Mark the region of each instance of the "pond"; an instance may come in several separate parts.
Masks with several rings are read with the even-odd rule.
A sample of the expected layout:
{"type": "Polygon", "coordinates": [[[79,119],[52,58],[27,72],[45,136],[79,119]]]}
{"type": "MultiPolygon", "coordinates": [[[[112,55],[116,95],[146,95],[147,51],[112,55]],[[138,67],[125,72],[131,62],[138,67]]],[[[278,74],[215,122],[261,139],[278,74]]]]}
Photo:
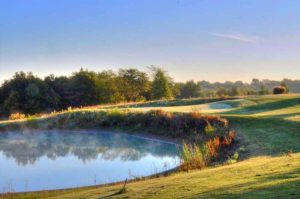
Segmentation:
{"type": "Polygon", "coordinates": [[[34,132],[29,131],[15,132],[0,132],[0,192],[17,192],[56,189],[70,188],[102,184],[130,179],[137,177],[146,176],[174,168],[179,165],[178,149],[178,145],[171,143],[158,140],[120,133],[98,130],[65,131],[51,130],[52,131],[34,132]]]}

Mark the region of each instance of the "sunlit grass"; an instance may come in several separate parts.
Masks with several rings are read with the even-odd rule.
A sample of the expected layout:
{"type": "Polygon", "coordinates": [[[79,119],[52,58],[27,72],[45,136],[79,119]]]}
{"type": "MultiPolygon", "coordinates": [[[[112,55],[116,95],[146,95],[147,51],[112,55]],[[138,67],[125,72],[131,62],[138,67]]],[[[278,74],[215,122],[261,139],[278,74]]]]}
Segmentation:
{"type": "MultiPolygon", "coordinates": [[[[135,182],[126,184],[126,188],[127,192],[119,195],[113,195],[122,188],[122,184],[113,186],[84,188],[76,190],[34,193],[29,193],[27,198],[34,198],[51,196],[51,198],[63,199],[89,198],[297,198],[300,194],[300,153],[294,154],[290,157],[285,155],[278,157],[269,157],[265,156],[253,158],[234,164],[196,171],[176,173],[170,176],[135,182]]],[[[21,198],[26,195],[22,195],[18,198],[21,198]]]]}
{"type": "Polygon", "coordinates": [[[289,150],[296,151],[300,151],[299,137],[300,133],[300,122],[299,118],[300,112],[300,95],[282,95],[278,96],[269,96],[246,99],[248,100],[255,101],[256,105],[241,107],[231,111],[221,114],[225,117],[228,118],[230,122],[244,139],[246,148],[247,146],[250,153],[254,155],[261,154],[279,154],[289,150]]]}

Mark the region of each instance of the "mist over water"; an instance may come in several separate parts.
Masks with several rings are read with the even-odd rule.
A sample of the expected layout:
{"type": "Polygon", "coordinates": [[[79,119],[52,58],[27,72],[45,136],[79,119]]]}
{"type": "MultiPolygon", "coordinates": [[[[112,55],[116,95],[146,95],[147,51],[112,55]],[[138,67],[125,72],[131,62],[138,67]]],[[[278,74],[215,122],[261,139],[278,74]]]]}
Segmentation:
{"type": "Polygon", "coordinates": [[[76,131],[53,131],[32,131],[6,132],[0,133],[0,192],[14,191],[15,192],[66,188],[84,186],[114,182],[131,178],[149,175],[176,167],[179,163],[178,152],[178,146],[174,144],[121,133],[94,130],[76,131]]]}

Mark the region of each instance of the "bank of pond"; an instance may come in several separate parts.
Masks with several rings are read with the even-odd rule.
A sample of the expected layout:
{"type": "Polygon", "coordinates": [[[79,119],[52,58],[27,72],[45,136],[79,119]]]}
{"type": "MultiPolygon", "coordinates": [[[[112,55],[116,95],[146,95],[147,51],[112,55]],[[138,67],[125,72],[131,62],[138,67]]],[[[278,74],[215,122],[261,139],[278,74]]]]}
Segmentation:
{"type": "Polygon", "coordinates": [[[234,150],[235,137],[234,133],[230,128],[227,120],[218,116],[206,116],[196,112],[192,113],[172,113],[156,110],[145,112],[135,112],[114,110],[106,111],[87,111],[69,112],[45,118],[37,118],[4,123],[0,123],[0,169],[1,173],[0,186],[2,192],[18,192],[68,188],[104,184],[147,176],[167,171],[176,168],[185,171],[192,169],[200,169],[210,164],[231,160],[234,156],[234,150]]]}

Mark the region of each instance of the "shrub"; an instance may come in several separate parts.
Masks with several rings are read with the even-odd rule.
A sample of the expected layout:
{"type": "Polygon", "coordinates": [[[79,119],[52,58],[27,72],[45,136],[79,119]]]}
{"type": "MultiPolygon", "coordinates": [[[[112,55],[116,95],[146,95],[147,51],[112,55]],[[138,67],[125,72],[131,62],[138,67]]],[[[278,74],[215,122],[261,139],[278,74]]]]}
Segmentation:
{"type": "Polygon", "coordinates": [[[231,143],[232,142],[235,140],[235,135],[234,131],[231,130],[229,133],[229,137],[231,143]]]}
{"type": "Polygon", "coordinates": [[[220,160],[228,158],[230,155],[230,148],[234,142],[235,138],[235,134],[234,131],[229,131],[228,135],[226,132],[222,135],[217,135],[214,137],[207,140],[204,144],[204,148],[205,160],[207,164],[211,163],[211,162],[220,160]]]}
{"type": "Polygon", "coordinates": [[[283,94],[287,92],[285,91],[287,91],[285,87],[281,86],[277,86],[273,88],[273,94],[283,94]]]}
{"type": "Polygon", "coordinates": [[[194,169],[200,169],[206,166],[203,154],[199,146],[195,144],[193,145],[187,145],[184,141],[183,144],[181,155],[181,162],[180,169],[183,171],[188,171],[194,169]]]}
{"type": "Polygon", "coordinates": [[[195,144],[194,144],[192,164],[192,168],[196,169],[200,169],[204,167],[205,167],[206,163],[205,165],[205,162],[202,151],[201,151],[199,146],[195,144]]]}
{"type": "Polygon", "coordinates": [[[14,114],[10,114],[9,119],[10,120],[16,120],[25,119],[26,117],[26,115],[25,114],[17,113],[12,113],[14,114]]]}
{"type": "Polygon", "coordinates": [[[190,148],[184,141],[182,148],[181,159],[182,163],[181,166],[183,170],[189,170],[189,167],[191,163],[192,151],[191,153],[190,148]]]}
{"type": "Polygon", "coordinates": [[[207,124],[204,130],[207,135],[210,135],[214,133],[215,132],[215,128],[212,126],[211,125],[209,121],[207,121],[207,124]]]}
{"type": "Polygon", "coordinates": [[[239,156],[238,152],[235,152],[232,157],[227,160],[226,163],[228,164],[232,164],[237,162],[239,157],[239,156]]]}
{"type": "MultiPolygon", "coordinates": [[[[212,160],[217,158],[218,150],[219,145],[215,145],[218,143],[214,142],[214,141],[212,138],[210,141],[209,139],[206,143],[206,148],[208,153],[207,160],[211,161],[212,160]]],[[[214,138],[217,139],[219,138],[214,138]]]]}

